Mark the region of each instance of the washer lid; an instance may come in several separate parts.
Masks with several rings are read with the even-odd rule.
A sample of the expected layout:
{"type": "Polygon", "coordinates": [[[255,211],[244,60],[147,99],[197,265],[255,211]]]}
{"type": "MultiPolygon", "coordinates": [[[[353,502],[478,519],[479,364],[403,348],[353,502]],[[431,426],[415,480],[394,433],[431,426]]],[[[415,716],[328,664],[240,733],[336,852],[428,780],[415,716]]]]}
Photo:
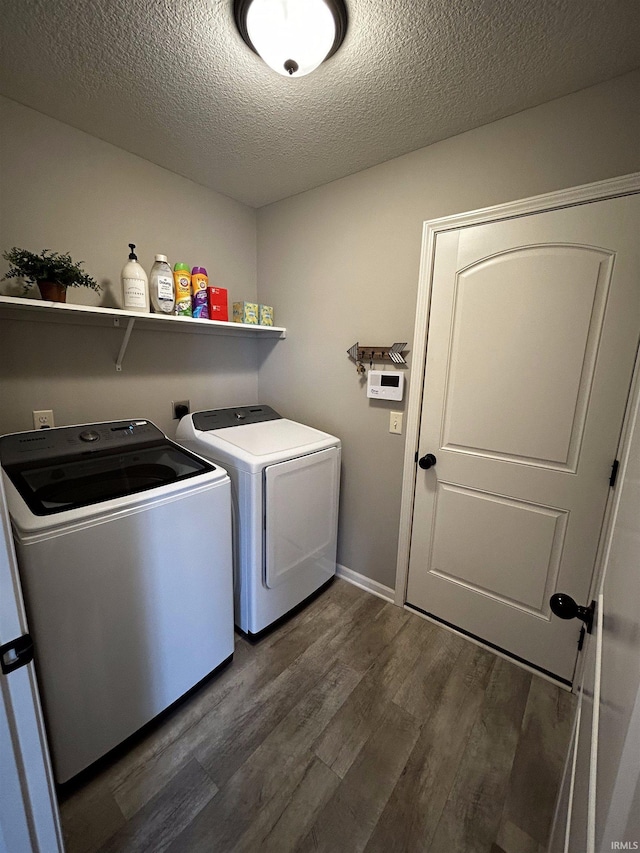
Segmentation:
{"type": "Polygon", "coordinates": [[[7,476],[32,514],[36,516],[63,514],[96,504],[102,504],[147,491],[157,491],[202,475],[214,472],[215,468],[207,461],[171,441],[151,421],[135,420],[80,425],[5,435],[0,438],[0,461],[7,476]]]}
{"type": "Polygon", "coordinates": [[[161,488],[212,471],[213,466],[170,441],[166,440],[152,446],[130,449],[117,454],[104,453],[86,458],[76,458],[64,460],[50,460],[44,463],[13,465],[5,467],[6,473],[33,514],[43,516],[70,511],[82,507],[161,488]]]}

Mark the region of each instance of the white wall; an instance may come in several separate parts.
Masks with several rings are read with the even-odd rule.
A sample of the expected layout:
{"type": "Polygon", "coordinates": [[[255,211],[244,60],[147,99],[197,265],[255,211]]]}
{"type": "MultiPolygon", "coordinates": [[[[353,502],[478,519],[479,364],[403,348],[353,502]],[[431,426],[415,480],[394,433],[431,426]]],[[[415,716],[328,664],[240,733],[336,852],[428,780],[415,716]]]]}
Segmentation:
{"type": "MultiPolygon", "coordinates": [[[[412,338],[423,220],[640,170],[640,72],[636,72],[494,123],[258,211],[257,267],[256,262],[256,212],[121,150],[6,99],[0,98],[0,251],[14,245],[68,251],[105,285],[104,305],[117,302],[119,274],[131,240],[139,245],[141,262],[148,268],[156,252],[208,268],[212,280],[229,289],[230,300],[256,297],[275,308],[275,323],[289,327],[287,341],[271,342],[135,331],[121,375],[113,367],[122,333],[111,329],[1,320],[0,341],[0,432],[31,428],[31,410],[54,407],[57,424],[146,415],[171,433],[170,400],[188,397],[196,409],[261,401],[292,417],[339,435],[344,443],[339,562],[391,588],[394,584],[404,438],[388,434],[388,410],[404,407],[369,400],[345,351],[354,343],[383,345],[412,338]]],[[[71,298],[92,300],[90,291],[70,291],[71,298]]]]}
{"type": "Polygon", "coordinates": [[[287,348],[273,348],[260,370],[259,398],[284,413],[340,436],[344,445],[339,548],[340,563],[387,586],[394,586],[404,439],[388,433],[388,412],[400,406],[369,400],[346,351],[355,342],[377,346],[412,340],[423,221],[640,170],[640,72],[636,72],[494,123],[265,208],[258,212],[258,289],[261,301],[275,306],[276,323],[288,326],[287,348]]]}
{"type": "MultiPolygon", "coordinates": [[[[120,304],[120,271],[127,258],[129,241],[137,244],[141,263],[149,270],[155,253],[167,254],[171,263],[178,261],[207,267],[211,282],[228,289],[230,301],[256,297],[256,238],[255,211],[120,149],[5,98],[0,98],[0,253],[14,245],[38,252],[44,248],[70,252],[105,288],[100,297],[86,289],[69,289],[67,300],[112,306],[120,304]]],[[[257,402],[257,347],[253,340],[196,335],[134,331],[121,375],[115,373],[114,364],[123,332],[108,328],[15,321],[0,319],[0,433],[32,428],[31,410],[53,407],[57,425],[105,419],[145,416],[172,433],[171,400],[189,398],[195,408],[257,402]]],[[[22,295],[11,280],[0,285],[3,293],[22,295]]],[[[8,266],[0,259],[0,277],[8,266]]]]}

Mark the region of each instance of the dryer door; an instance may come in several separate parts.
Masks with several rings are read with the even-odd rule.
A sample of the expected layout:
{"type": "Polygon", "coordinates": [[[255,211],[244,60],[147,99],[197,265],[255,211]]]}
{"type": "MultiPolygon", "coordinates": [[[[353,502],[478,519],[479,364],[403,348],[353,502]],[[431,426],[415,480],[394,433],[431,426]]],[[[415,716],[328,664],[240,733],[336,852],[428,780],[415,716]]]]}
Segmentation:
{"type": "Polygon", "coordinates": [[[340,453],[337,447],[327,449],[266,467],[264,475],[265,537],[265,584],[270,588],[294,579],[293,575],[316,573],[329,579],[335,572],[336,560],[340,453]]]}

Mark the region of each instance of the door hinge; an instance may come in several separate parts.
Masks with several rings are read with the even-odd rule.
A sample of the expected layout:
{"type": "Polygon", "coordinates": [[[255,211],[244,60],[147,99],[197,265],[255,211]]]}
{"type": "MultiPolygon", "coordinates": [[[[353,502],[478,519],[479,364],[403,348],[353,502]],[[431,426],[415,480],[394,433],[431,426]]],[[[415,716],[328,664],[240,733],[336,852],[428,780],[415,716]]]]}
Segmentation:
{"type": "Polygon", "coordinates": [[[31,637],[28,633],[0,646],[0,666],[3,674],[7,674],[29,663],[33,660],[33,642],[31,637]]]}
{"type": "Polygon", "coordinates": [[[615,488],[616,481],[619,467],[619,462],[616,458],[612,465],[611,473],[609,482],[610,488],[615,488]]]}

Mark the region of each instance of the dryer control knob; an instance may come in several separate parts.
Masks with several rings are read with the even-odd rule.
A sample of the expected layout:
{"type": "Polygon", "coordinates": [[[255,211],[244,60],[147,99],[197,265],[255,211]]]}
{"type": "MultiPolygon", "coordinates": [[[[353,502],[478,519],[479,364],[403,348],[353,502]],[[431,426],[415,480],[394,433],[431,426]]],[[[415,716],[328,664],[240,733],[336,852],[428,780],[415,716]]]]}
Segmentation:
{"type": "Polygon", "coordinates": [[[86,430],[81,432],[79,436],[82,441],[89,442],[93,442],[99,440],[100,435],[97,431],[93,430],[86,430]]]}

